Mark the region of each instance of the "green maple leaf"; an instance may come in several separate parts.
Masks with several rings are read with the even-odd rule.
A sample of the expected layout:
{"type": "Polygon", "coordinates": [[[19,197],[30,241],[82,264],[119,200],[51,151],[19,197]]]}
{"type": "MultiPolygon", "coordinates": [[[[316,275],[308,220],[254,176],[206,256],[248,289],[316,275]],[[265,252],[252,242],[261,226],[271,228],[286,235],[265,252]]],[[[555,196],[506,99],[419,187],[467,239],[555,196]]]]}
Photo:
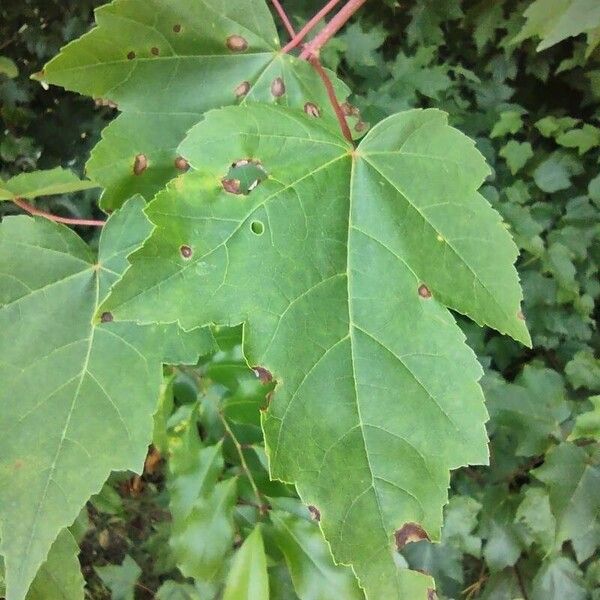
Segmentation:
{"type": "Polygon", "coordinates": [[[2,544],[0,551],[6,559],[8,600],[21,600],[61,529],[73,523],[86,499],[98,492],[111,470],[141,470],[152,432],[152,418],[162,377],[161,362],[195,362],[198,349],[210,347],[210,335],[205,329],[182,333],[176,327],[138,326],[132,323],[113,323],[109,314],[93,320],[97,307],[127,265],[126,256],[139,247],[152,228],[140,211],[145,202],[138,196],[112,217],[103,230],[97,260],[86,244],[70,229],[43,219],[20,217],[6,218],[0,226],[0,356],[0,404],[3,408],[0,418],[0,517],[2,524],[2,544]]]}
{"type": "Polygon", "coordinates": [[[134,600],[135,585],[141,574],[141,569],[134,559],[126,555],[121,565],[108,565],[101,567],[96,567],[95,570],[102,581],[111,591],[111,596],[112,600],[134,600]]]}
{"type": "MultiPolygon", "coordinates": [[[[106,128],[86,167],[90,176],[105,188],[101,200],[102,208],[113,209],[137,192],[149,200],[170,180],[186,168],[185,162],[178,161],[177,147],[191,127],[198,122],[205,110],[250,100],[302,108],[310,102],[335,125],[334,116],[321,80],[307,62],[281,52],[274,22],[264,0],[242,0],[226,3],[221,0],[116,0],[95,10],[97,27],[64,48],[36,77],[42,80],[86,95],[115,102],[122,114],[106,128]]],[[[338,96],[344,100],[350,90],[330,72],[338,96]]]]}
{"type": "Polygon", "coordinates": [[[378,124],[355,150],[336,132],[300,112],[260,104],[212,111],[190,133],[180,149],[195,169],[177,179],[147,207],[146,212],[156,228],[141,250],[131,257],[132,265],[103,308],[119,318],[180,323],[185,329],[212,322],[226,324],[246,323],[245,352],[249,363],[267,368],[279,383],[263,421],[272,477],[295,483],[301,498],[321,511],[321,526],[337,561],[352,564],[369,598],[426,598],[430,578],[396,567],[394,534],[401,547],[416,521],[432,537],[438,537],[450,468],[488,461],[484,423],[487,417],[478,381],[482,371],[447,306],[529,344],[529,335],[519,312],[521,293],[513,263],[518,253],[500,219],[477,191],[489,169],[470,140],[447,124],[446,114],[436,110],[402,112],[378,124]],[[248,194],[232,194],[222,180],[231,164],[241,160],[260,164],[269,176],[248,194]]]}

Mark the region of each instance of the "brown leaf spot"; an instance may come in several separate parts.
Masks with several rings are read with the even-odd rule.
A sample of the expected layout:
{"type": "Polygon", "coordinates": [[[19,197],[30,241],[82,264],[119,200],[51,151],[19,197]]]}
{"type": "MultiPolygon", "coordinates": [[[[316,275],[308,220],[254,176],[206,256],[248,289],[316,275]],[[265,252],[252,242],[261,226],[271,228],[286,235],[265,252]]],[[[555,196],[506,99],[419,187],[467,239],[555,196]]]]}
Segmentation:
{"type": "Polygon", "coordinates": [[[271,94],[275,97],[280,97],[284,95],[286,90],[284,82],[281,77],[276,77],[273,81],[271,85],[271,94]]]}
{"type": "Polygon", "coordinates": [[[228,49],[234,52],[241,52],[245,51],[248,47],[247,40],[243,37],[239,35],[232,35],[227,38],[226,43],[228,49]]]}
{"type": "Polygon", "coordinates": [[[367,123],[363,121],[359,121],[355,124],[354,128],[356,132],[361,133],[365,131],[368,127],[368,123],[367,123]]]}
{"type": "Polygon", "coordinates": [[[228,192],[234,194],[241,194],[241,182],[237,179],[232,179],[222,178],[221,182],[223,189],[228,192]]]}
{"type": "Polygon", "coordinates": [[[308,507],[312,520],[319,522],[321,517],[320,511],[314,506],[310,505],[308,507]]]}
{"type": "Polygon", "coordinates": [[[131,60],[135,59],[136,55],[137,54],[133,51],[130,51],[127,55],[127,59],[130,60],[131,60]]]}
{"type": "Polygon", "coordinates": [[[438,600],[438,596],[435,589],[429,588],[428,587],[427,594],[427,600],[438,600]]]}
{"type": "Polygon", "coordinates": [[[174,164],[176,169],[180,171],[185,172],[190,168],[190,166],[188,162],[184,157],[180,156],[178,156],[175,160],[174,164]]]}
{"type": "Polygon", "coordinates": [[[175,24],[173,27],[173,32],[176,33],[180,33],[182,29],[182,26],[179,24],[175,24]]]}
{"type": "Polygon", "coordinates": [[[113,317],[112,313],[107,311],[108,312],[104,312],[101,314],[100,321],[103,323],[111,322],[113,321],[113,317]]]}
{"type": "Polygon", "coordinates": [[[521,320],[525,320],[525,316],[523,312],[522,311],[518,311],[517,314],[517,318],[521,320]]]}
{"type": "Polygon", "coordinates": [[[419,524],[412,522],[406,523],[394,533],[397,550],[400,551],[409,543],[415,542],[426,539],[429,540],[429,537],[423,528],[419,524]]]}
{"type": "Polygon", "coordinates": [[[153,445],[149,451],[144,464],[144,472],[150,475],[155,473],[160,463],[162,458],[160,453],[153,445]]]}
{"type": "Polygon", "coordinates": [[[234,93],[237,98],[241,98],[245,96],[249,91],[251,86],[249,82],[248,81],[244,81],[241,83],[235,88],[234,93]]]}
{"type": "Polygon", "coordinates": [[[152,47],[151,50],[151,54],[155,56],[158,56],[160,53],[160,51],[158,47],[152,47]]]}
{"type": "Polygon", "coordinates": [[[262,384],[267,384],[271,382],[273,378],[271,372],[264,368],[259,366],[254,366],[253,370],[255,374],[259,379],[262,384]]]}
{"type": "Polygon", "coordinates": [[[360,115],[360,111],[359,109],[348,102],[345,102],[340,105],[343,113],[346,116],[358,116],[360,115]]]}
{"type": "Polygon", "coordinates": [[[24,464],[23,460],[19,459],[17,459],[16,461],[15,459],[14,466],[13,464],[15,470],[17,470],[21,469],[24,465],[24,464]]]}
{"type": "Polygon", "coordinates": [[[431,298],[432,294],[428,287],[424,284],[421,284],[418,288],[418,293],[421,298],[427,299],[431,298]]]}
{"type": "Polygon", "coordinates": [[[193,253],[193,252],[192,248],[188,245],[184,245],[180,246],[180,253],[183,258],[187,260],[191,258],[193,253]]]}
{"type": "Polygon", "coordinates": [[[95,98],[95,103],[96,107],[102,107],[117,108],[117,103],[109,99],[107,99],[97,98],[96,100],[95,98]]]}
{"type": "Polygon", "coordinates": [[[135,175],[140,175],[147,169],[148,163],[146,156],[143,154],[139,154],[135,156],[134,162],[133,171],[135,175]]]}
{"type": "Polygon", "coordinates": [[[318,106],[315,104],[311,102],[307,102],[304,106],[304,112],[308,115],[312,117],[319,117],[321,116],[321,112],[318,106]]]}

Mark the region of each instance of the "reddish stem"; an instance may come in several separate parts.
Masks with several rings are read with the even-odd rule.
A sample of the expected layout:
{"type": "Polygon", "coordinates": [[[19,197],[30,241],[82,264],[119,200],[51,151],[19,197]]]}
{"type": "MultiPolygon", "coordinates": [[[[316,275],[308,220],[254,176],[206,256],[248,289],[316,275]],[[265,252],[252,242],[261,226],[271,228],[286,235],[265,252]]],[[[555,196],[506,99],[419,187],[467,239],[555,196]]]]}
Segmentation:
{"type": "Polygon", "coordinates": [[[72,225],[80,225],[101,227],[105,225],[105,221],[68,218],[62,217],[37,209],[21,198],[14,198],[12,202],[28,213],[34,216],[40,216],[55,222],[72,225]]]}
{"type": "Polygon", "coordinates": [[[330,0],[319,12],[315,14],[295,36],[291,40],[287,45],[283,47],[282,52],[286,53],[298,46],[312,29],[338,4],[340,0],[330,0]]]}
{"type": "Polygon", "coordinates": [[[343,26],[351,17],[367,0],[349,0],[346,4],[331,20],[324,28],[310,43],[306,45],[299,57],[307,60],[310,56],[317,55],[319,51],[343,26]]]}
{"type": "Polygon", "coordinates": [[[351,133],[342,109],[339,104],[331,81],[325,70],[318,59],[315,55],[310,55],[308,59],[310,63],[319,75],[325,85],[330,102],[335,112],[340,125],[340,127],[345,138],[351,143],[353,142],[351,133]]]}
{"type": "Polygon", "coordinates": [[[279,0],[271,0],[274,7],[282,21],[289,34],[292,39],[296,36],[296,33],[291,23],[291,22],[279,0]]]}

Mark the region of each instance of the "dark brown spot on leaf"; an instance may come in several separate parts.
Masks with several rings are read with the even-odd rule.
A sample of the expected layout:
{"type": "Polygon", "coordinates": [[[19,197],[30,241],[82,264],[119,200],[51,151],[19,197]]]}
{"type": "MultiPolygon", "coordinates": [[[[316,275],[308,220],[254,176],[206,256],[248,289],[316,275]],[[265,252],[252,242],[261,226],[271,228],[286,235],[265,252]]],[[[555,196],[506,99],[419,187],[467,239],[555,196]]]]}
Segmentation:
{"type": "Polygon", "coordinates": [[[311,515],[311,518],[316,521],[319,522],[321,517],[320,512],[315,506],[310,505],[309,507],[308,505],[308,509],[311,515]]]}
{"type": "Polygon", "coordinates": [[[160,53],[160,51],[158,47],[152,47],[151,50],[151,54],[155,56],[158,56],[160,53]]]}
{"type": "Polygon", "coordinates": [[[101,315],[100,319],[102,323],[112,322],[113,321],[113,317],[112,313],[108,312],[103,312],[101,315]]]}
{"type": "Polygon", "coordinates": [[[175,163],[175,168],[180,171],[184,172],[188,170],[190,166],[188,162],[184,157],[180,156],[178,156],[175,160],[174,165],[175,163]]]}
{"type": "Polygon", "coordinates": [[[193,253],[192,249],[190,246],[186,245],[182,245],[181,247],[180,245],[180,253],[183,258],[187,260],[191,258],[193,253]]]}
{"type": "Polygon", "coordinates": [[[273,81],[271,85],[271,94],[275,97],[280,97],[284,95],[286,90],[284,82],[281,77],[276,77],[273,81]]]}
{"type": "Polygon", "coordinates": [[[315,104],[311,102],[307,102],[304,106],[304,112],[308,115],[312,117],[319,117],[321,116],[321,112],[318,106],[315,104]]]}
{"type": "Polygon", "coordinates": [[[134,162],[133,171],[135,175],[140,175],[147,169],[148,163],[146,156],[143,154],[139,154],[135,156],[134,162]]]}
{"type": "Polygon", "coordinates": [[[180,33],[182,28],[180,24],[175,24],[173,27],[173,32],[176,33],[180,33]]]}
{"type": "Polygon", "coordinates": [[[361,133],[365,131],[368,127],[368,123],[367,123],[363,121],[358,121],[355,126],[354,128],[356,132],[361,133]]]}
{"type": "Polygon", "coordinates": [[[435,590],[431,588],[428,588],[427,593],[427,600],[438,600],[438,596],[435,590]]]}
{"type": "Polygon", "coordinates": [[[405,524],[398,530],[394,533],[397,550],[400,551],[409,543],[415,542],[426,539],[429,540],[429,537],[423,528],[418,524],[413,522],[409,522],[405,524]]]}
{"type": "Polygon", "coordinates": [[[245,96],[249,91],[251,86],[249,82],[248,81],[244,81],[241,83],[235,88],[234,93],[237,98],[241,98],[245,96]]]}
{"type": "Polygon", "coordinates": [[[134,51],[130,51],[127,55],[127,59],[130,60],[132,60],[136,57],[136,53],[134,51]]]}
{"type": "Polygon", "coordinates": [[[232,35],[227,38],[226,43],[227,47],[234,52],[243,52],[248,48],[248,44],[245,38],[239,35],[232,35]]]}
{"type": "Polygon", "coordinates": [[[242,194],[241,187],[241,182],[237,179],[232,179],[222,178],[221,182],[223,189],[228,192],[234,194],[242,194]]]}
{"type": "Polygon", "coordinates": [[[273,378],[271,372],[264,368],[259,366],[254,366],[253,370],[255,374],[259,379],[262,384],[266,384],[271,382],[273,378]]]}
{"type": "Polygon", "coordinates": [[[21,469],[24,465],[24,464],[23,460],[19,459],[16,459],[14,463],[14,469],[17,470],[21,469]]]}
{"type": "Polygon", "coordinates": [[[431,298],[432,294],[428,287],[424,284],[421,284],[418,288],[418,292],[419,296],[425,299],[427,299],[431,298]]]}

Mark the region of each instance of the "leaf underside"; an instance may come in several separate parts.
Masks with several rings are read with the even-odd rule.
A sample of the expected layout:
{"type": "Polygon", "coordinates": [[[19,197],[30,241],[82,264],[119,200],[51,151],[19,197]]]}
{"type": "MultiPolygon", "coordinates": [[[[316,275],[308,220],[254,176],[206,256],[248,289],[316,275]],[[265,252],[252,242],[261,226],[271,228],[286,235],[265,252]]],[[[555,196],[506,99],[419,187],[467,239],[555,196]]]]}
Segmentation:
{"type": "Polygon", "coordinates": [[[98,260],[93,257],[88,246],[70,229],[43,219],[24,217],[5,218],[0,227],[0,379],[3,383],[0,389],[0,508],[2,524],[2,552],[6,562],[8,599],[21,600],[60,531],[74,521],[85,501],[101,487],[111,470],[141,470],[152,431],[152,420],[162,376],[161,362],[193,362],[204,348],[210,348],[210,334],[204,330],[182,333],[172,326],[144,326],[93,318],[98,306],[127,265],[126,256],[139,246],[152,228],[141,211],[144,201],[138,196],[110,219],[102,233],[98,260]]]}
{"type": "Polygon", "coordinates": [[[448,307],[528,344],[529,336],[519,312],[521,293],[513,265],[517,252],[499,217],[476,191],[489,171],[472,142],[447,124],[445,113],[435,110],[406,111],[375,126],[355,150],[327,125],[296,110],[250,104],[211,112],[189,134],[179,150],[194,169],[176,179],[145,210],[156,227],[103,307],[118,319],[179,324],[187,329],[204,325],[246,323],[245,350],[249,364],[267,368],[279,384],[263,421],[272,477],[295,483],[303,501],[319,509],[322,529],[338,562],[352,565],[368,598],[426,598],[432,579],[395,566],[396,544],[411,523],[419,523],[431,538],[438,538],[451,468],[487,462],[486,413],[478,381],[482,371],[448,307]],[[243,160],[258,162],[269,176],[248,195],[229,193],[220,183],[231,164],[243,160]]]}
{"type": "MultiPolygon", "coordinates": [[[[274,22],[264,0],[243,0],[233,3],[220,0],[117,0],[96,10],[96,28],[62,49],[61,53],[46,65],[39,78],[73,91],[116,103],[122,114],[106,128],[86,167],[88,175],[105,188],[100,205],[106,209],[115,209],[136,192],[149,200],[170,180],[181,172],[176,166],[177,148],[188,130],[199,121],[206,110],[251,100],[303,109],[307,102],[314,104],[326,119],[336,126],[335,118],[321,80],[307,62],[279,52],[279,41],[274,22]],[[135,158],[141,154],[145,158],[144,168],[134,173],[135,158]],[[284,89],[272,87],[278,77],[283,81],[284,89]]],[[[330,72],[338,98],[345,99],[350,90],[330,72]]]]}

